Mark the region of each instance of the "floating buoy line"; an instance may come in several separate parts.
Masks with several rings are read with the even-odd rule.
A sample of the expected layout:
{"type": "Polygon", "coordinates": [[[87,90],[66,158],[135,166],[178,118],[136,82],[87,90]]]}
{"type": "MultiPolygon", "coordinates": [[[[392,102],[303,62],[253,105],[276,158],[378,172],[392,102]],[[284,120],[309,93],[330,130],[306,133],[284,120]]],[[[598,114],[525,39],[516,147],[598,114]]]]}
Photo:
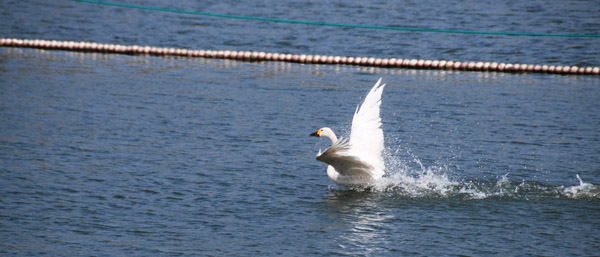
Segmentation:
{"type": "Polygon", "coordinates": [[[273,61],[312,64],[336,64],[389,68],[427,69],[503,72],[514,72],[577,75],[600,75],[600,67],[583,67],[556,65],[520,64],[489,62],[469,62],[438,60],[407,59],[395,58],[356,57],[277,53],[250,51],[210,50],[199,50],[131,45],[110,44],[91,42],[60,41],[54,40],[30,39],[0,38],[0,46],[9,47],[26,47],[30,48],[93,52],[138,55],[177,56],[224,59],[228,59],[244,61],[273,61]]]}

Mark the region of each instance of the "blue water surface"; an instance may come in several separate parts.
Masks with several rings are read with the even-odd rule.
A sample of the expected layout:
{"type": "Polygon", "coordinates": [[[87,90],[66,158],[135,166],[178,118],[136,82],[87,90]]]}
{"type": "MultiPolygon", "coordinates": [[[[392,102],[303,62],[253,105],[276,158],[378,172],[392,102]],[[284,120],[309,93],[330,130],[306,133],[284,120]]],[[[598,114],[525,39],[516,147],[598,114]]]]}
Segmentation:
{"type": "MultiPolygon", "coordinates": [[[[0,49],[0,253],[4,256],[163,256],[180,255],[237,256],[260,255],[309,256],[403,256],[410,255],[443,256],[527,255],[536,256],[596,256],[600,243],[600,79],[595,76],[572,76],[374,68],[338,65],[309,65],[273,62],[249,62],[196,58],[119,55],[4,47],[0,49]],[[326,165],[313,159],[318,150],[328,147],[328,142],[307,136],[324,125],[348,137],[353,113],[374,82],[381,77],[386,84],[381,110],[386,143],[387,176],[384,185],[369,189],[349,189],[336,186],[325,174],[326,165]]],[[[110,7],[67,1],[5,1],[1,2],[0,37],[88,41],[204,49],[230,49],[315,54],[509,62],[598,66],[597,39],[461,35],[349,29],[224,19],[110,7]]],[[[410,1],[399,3],[360,2],[199,1],[120,1],[124,3],[197,11],[353,24],[544,33],[600,34],[598,5],[591,1],[569,2],[519,1],[506,4],[476,1],[449,3],[410,1]]]]}

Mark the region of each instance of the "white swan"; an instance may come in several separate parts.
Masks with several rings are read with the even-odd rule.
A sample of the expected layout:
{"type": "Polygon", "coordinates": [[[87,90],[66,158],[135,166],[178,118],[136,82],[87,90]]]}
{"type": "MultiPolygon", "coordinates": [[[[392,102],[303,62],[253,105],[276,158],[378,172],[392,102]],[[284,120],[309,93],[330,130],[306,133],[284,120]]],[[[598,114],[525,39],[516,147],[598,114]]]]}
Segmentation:
{"type": "Polygon", "coordinates": [[[381,97],[385,84],[381,84],[381,77],[370,91],[364,100],[361,106],[356,109],[352,122],[350,138],[348,139],[342,138],[338,139],[333,131],[327,127],[323,127],[310,136],[330,138],[332,145],[322,153],[320,152],[316,155],[316,159],[329,165],[327,168],[327,176],[338,185],[347,186],[369,185],[384,176],[385,170],[385,166],[382,154],[384,147],[384,138],[381,123],[380,113],[381,97]]]}

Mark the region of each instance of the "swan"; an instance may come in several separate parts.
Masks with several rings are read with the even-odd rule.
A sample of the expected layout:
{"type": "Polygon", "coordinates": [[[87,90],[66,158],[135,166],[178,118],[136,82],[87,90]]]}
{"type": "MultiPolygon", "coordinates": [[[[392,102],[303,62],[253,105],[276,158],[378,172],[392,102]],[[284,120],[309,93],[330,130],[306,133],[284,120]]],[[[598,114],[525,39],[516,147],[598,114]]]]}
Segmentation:
{"type": "Polygon", "coordinates": [[[363,186],[372,184],[385,175],[385,166],[382,154],[384,147],[384,136],[381,128],[380,107],[382,94],[385,84],[381,84],[381,77],[368,93],[360,107],[357,107],[352,120],[351,131],[349,139],[341,137],[338,139],[336,135],[332,129],[328,127],[321,128],[309,136],[329,138],[333,144],[323,152],[319,151],[315,159],[328,164],[327,171],[327,176],[338,185],[343,186],[363,186]]]}

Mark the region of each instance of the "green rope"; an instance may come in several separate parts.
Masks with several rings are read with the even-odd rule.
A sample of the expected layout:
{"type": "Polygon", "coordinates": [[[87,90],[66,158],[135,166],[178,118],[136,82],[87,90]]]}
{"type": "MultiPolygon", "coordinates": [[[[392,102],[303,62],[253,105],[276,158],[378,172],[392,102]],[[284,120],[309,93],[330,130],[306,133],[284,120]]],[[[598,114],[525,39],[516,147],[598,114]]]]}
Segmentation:
{"type": "Polygon", "coordinates": [[[434,29],[418,28],[402,27],[380,26],[334,23],[305,21],[259,17],[234,15],[223,14],[203,12],[189,11],[173,9],[153,7],[127,4],[103,1],[83,0],[68,0],[70,1],[94,4],[127,8],[177,13],[216,17],[249,20],[298,24],[322,26],[344,27],[349,28],[373,29],[407,31],[424,32],[449,33],[470,34],[498,35],[511,36],[528,36],[561,37],[593,37],[598,38],[600,35],[588,34],[562,34],[540,33],[528,33],[506,32],[473,31],[465,30],[454,30],[434,29]]]}

